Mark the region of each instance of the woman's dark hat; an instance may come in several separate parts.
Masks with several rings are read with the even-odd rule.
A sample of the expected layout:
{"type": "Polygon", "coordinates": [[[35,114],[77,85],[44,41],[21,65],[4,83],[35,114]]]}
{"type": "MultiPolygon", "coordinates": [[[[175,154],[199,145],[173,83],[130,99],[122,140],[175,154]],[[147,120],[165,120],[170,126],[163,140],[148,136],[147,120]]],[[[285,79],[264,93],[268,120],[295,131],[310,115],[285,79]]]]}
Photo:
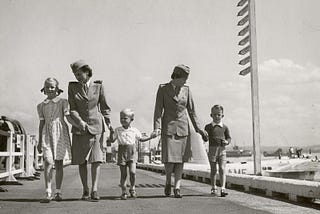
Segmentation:
{"type": "Polygon", "coordinates": [[[188,76],[190,72],[190,68],[187,66],[182,64],[180,65],[175,66],[173,72],[171,76],[172,79],[177,78],[184,77],[188,77],[188,76]]]}
{"type": "Polygon", "coordinates": [[[75,72],[81,68],[85,66],[89,67],[89,65],[83,60],[79,60],[71,64],[70,65],[70,66],[73,72],[75,72]]]}

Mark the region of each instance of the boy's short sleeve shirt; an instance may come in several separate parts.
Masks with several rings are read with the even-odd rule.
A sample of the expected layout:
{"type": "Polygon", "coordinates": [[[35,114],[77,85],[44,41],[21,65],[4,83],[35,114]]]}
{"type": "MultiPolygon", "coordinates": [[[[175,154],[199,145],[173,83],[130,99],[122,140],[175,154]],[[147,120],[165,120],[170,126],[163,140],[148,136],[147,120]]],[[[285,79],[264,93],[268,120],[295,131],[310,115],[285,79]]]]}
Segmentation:
{"type": "Polygon", "coordinates": [[[140,140],[142,136],[141,132],[137,129],[133,127],[130,127],[126,129],[122,127],[118,127],[117,129],[116,127],[114,134],[114,138],[117,139],[119,145],[131,145],[136,143],[140,140]]]}

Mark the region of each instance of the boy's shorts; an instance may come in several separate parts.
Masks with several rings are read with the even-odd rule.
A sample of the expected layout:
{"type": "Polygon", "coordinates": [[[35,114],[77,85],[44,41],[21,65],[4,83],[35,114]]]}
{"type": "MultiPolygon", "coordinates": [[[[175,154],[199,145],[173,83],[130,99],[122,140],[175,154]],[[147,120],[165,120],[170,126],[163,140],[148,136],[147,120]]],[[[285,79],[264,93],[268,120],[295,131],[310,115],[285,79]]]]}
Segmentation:
{"type": "Polygon", "coordinates": [[[125,166],[130,162],[134,162],[134,164],[137,160],[137,153],[135,145],[134,144],[132,145],[119,145],[118,148],[118,160],[117,164],[120,166],[125,166]]]}
{"type": "Polygon", "coordinates": [[[226,161],[226,148],[223,146],[224,147],[218,146],[217,147],[215,146],[210,147],[212,146],[209,147],[208,158],[209,162],[216,162],[220,163],[224,161],[226,161]]]}

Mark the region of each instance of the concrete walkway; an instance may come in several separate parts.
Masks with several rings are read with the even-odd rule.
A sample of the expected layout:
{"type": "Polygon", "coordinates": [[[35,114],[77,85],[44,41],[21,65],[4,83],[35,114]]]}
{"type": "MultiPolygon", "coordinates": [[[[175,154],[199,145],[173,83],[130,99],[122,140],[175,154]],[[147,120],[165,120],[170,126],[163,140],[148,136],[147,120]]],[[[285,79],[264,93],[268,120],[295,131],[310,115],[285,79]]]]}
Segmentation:
{"type": "Polygon", "coordinates": [[[111,164],[104,164],[102,168],[99,187],[99,194],[101,198],[100,202],[82,201],[78,199],[81,197],[82,191],[78,171],[76,166],[69,166],[64,169],[63,194],[63,202],[57,202],[53,201],[47,204],[39,203],[44,193],[43,174],[40,180],[29,181],[25,180],[19,180],[24,185],[9,185],[1,187],[8,189],[8,192],[0,192],[0,213],[21,213],[25,214],[30,213],[52,213],[56,214],[61,213],[117,213],[121,214],[132,213],[157,213],[161,214],[166,213],[182,213],[186,214],[193,213],[199,214],[212,213],[218,214],[241,213],[246,214],[255,213],[268,213],[291,214],[300,213],[309,214],[320,213],[319,207],[309,208],[260,196],[253,195],[233,190],[228,190],[229,194],[226,198],[216,197],[212,197],[209,193],[210,189],[209,185],[188,180],[183,180],[181,193],[185,196],[181,199],[172,198],[167,198],[163,196],[163,192],[164,176],[158,173],[141,170],[137,170],[137,188],[138,198],[124,201],[119,198],[120,194],[119,179],[120,179],[118,166],[111,164]]]}

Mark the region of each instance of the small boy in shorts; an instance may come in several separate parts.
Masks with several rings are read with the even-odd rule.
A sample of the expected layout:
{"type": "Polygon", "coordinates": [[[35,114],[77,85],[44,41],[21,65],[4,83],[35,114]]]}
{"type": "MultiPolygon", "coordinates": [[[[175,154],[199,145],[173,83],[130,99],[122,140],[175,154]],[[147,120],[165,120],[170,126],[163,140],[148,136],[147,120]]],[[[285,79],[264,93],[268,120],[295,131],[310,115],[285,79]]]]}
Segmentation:
{"type": "Polygon", "coordinates": [[[210,175],[211,183],[212,187],[211,192],[212,195],[217,195],[216,175],[217,173],[217,163],[219,167],[219,178],[221,188],[220,195],[222,198],[229,194],[225,192],[226,179],[226,145],[230,145],[231,139],[229,128],[221,121],[224,116],[223,107],[220,105],[214,105],[211,109],[211,114],[212,122],[205,126],[205,130],[208,134],[209,142],[209,148],[208,157],[210,164],[211,171],[210,175]]]}
{"type": "Polygon", "coordinates": [[[141,132],[136,128],[131,126],[131,124],[134,119],[134,112],[130,109],[125,109],[120,112],[120,122],[122,126],[117,128],[111,133],[109,141],[113,142],[118,139],[118,159],[117,163],[120,167],[121,178],[120,181],[121,188],[122,190],[121,199],[126,200],[128,195],[126,190],[127,172],[127,168],[129,168],[130,176],[130,187],[129,192],[131,197],[136,198],[137,196],[135,189],[136,164],[137,160],[137,151],[136,146],[139,141],[144,142],[156,137],[156,134],[149,137],[142,136],[141,132]]]}

